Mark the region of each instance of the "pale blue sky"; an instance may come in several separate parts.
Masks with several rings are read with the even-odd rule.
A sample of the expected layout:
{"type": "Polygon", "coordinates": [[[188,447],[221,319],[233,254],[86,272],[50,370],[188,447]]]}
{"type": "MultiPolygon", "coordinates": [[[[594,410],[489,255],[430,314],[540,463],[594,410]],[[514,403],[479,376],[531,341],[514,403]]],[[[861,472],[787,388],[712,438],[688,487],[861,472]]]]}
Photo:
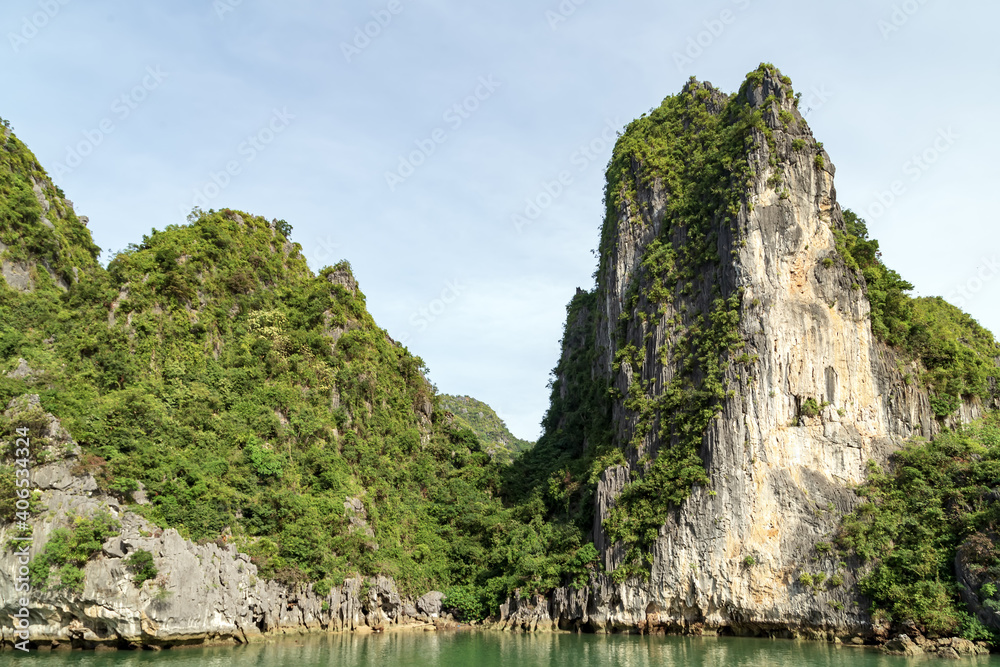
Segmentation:
{"type": "Polygon", "coordinates": [[[1,111],[85,216],[100,247],[117,251],[155,227],[181,222],[193,205],[236,208],[289,221],[314,270],[343,258],[351,261],[376,321],[427,361],[431,378],[442,392],[472,395],[493,405],[518,436],[535,439],[547,402],[549,371],[556,363],[566,304],[578,286],[590,288],[602,215],[603,171],[611,152],[610,133],[680,89],[690,74],[731,92],[762,61],[772,62],[792,78],[812,128],[837,165],[839,200],[867,217],[889,263],[927,295],[952,295],[983,324],[1000,332],[1000,233],[995,204],[1000,64],[995,45],[1000,6],[991,2],[852,0],[834,3],[751,0],[717,0],[701,3],[581,0],[479,4],[446,0],[363,2],[349,7],[308,0],[181,0],[168,3],[115,0],[6,0],[0,10],[1,111]],[[897,180],[895,200],[883,212],[875,205],[897,180]],[[345,49],[375,19],[367,30],[376,37],[345,49]],[[934,163],[919,167],[911,158],[927,151],[934,163]]]}

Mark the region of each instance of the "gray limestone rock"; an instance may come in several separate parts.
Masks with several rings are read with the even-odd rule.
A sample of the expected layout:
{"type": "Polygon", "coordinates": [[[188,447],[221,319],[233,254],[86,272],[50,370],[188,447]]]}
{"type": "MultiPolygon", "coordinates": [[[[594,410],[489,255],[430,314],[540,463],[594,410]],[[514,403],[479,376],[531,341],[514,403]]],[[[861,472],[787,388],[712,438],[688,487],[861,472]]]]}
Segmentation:
{"type": "Polygon", "coordinates": [[[142,482],[138,482],[138,488],[134,491],[132,495],[134,502],[138,505],[146,505],[150,504],[146,492],[145,486],[142,482]]]}
{"type": "MultiPolygon", "coordinates": [[[[882,645],[882,651],[888,654],[908,656],[914,656],[923,655],[924,651],[918,646],[905,634],[901,634],[882,645]]],[[[958,657],[956,653],[955,657],[958,657]]]]}
{"type": "Polygon", "coordinates": [[[353,497],[355,498],[347,498],[344,503],[345,513],[349,521],[351,531],[361,533],[374,540],[375,535],[374,531],[368,523],[368,515],[361,498],[353,497]]]}
{"type": "Polygon", "coordinates": [[[5,258],[0,263],[0,270],[9,287],[20,292],[30,292],[34,291],[34,281],[30,275],[31,265],[25,262],[17,261],[11,261],[5,258]]]}
{"type": "Polygon", "coordinates": [[[329,273],[328,278],[329,282],[334,285],[339,285],[345,288],[349,292],[356,295],[358,291],[358,285],[356,280],[350,270],[346,269],[340,269],[329,273]]]}
{"type": "Polygon", "coordinates": [[[30,368],[27,363],[23,358],[19,358],[17,367],[12,370],[5,373],[6,377],[13,379],[28,379],[34,377],[37,372],[30,368]]]}
{"type": "Polygon", "coordinates": [[[432,617],[440,614],[442,609],[442,602],[444,598],[444,594],[437,591],[432,591],[417,599],[416,604],[416,608],[422,613],[432,617]]]}

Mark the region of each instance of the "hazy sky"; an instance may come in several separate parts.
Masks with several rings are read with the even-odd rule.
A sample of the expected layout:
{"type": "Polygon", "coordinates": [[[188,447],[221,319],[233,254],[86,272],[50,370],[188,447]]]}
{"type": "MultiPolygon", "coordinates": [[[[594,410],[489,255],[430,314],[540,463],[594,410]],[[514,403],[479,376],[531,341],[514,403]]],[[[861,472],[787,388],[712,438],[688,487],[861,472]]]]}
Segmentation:
{"type": "Polygon", "coordinates": [[[646,2],[594,0],[473,2],[393,0],[356,3],[248,0],[5,0],[0,8],[2,85],[0,110],[85,216],[99,246],[117,251],[155,228],[183,222],[191,207],[234,208],[289,221],[313,269],[348,258],[378,323],[425,360],[440,391],[472,395],[492,405],[518,436],[534,439],[547,404],[549,371],[556,365],[566,306],[576,287],[591,288],[602,212],[603,176],[617,129],[680,89],[690,74],[732,92],[761,61],[772,62],[792,78],[811,128],[835,161],[840,203],[865,215],[889,265],[916,285],[918,294],[950,296],[993,331],[1000,331],[1000,231],[996,212],[1000,59],[995,45],[1000,3],[980,1],[915,0],[646,2]]]}

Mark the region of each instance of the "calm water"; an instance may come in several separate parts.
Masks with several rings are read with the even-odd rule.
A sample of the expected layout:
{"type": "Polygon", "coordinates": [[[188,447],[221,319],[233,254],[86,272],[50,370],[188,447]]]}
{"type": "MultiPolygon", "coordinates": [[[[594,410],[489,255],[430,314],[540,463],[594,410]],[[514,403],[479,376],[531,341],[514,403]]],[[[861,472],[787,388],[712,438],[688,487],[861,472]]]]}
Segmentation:
{"type": "MultiPolygon", "coordinates": [[[[403,633],[369,636],[343,635],[284,640],[276,643],[233,648],[187,649],[158,652],[91,653],[87,652],[16,654],[8,651],[0,654],[0,665],[35,664],[45,667],[63,666],[84,667],[304,667],[334,665],[338,667],[489,667],[502,665],[516,667],[608,667],[676,667],[901,667],[914,664],[944,665],[936,659],[908,659],[883,656],[874,651],[811,642],[747,639],[572,635],[523,635],[461,632],[457,633],[403,633]]],[[[1000,655],[961,661],[965,665],[987,665],[1000,667],[1000,655]]]]}

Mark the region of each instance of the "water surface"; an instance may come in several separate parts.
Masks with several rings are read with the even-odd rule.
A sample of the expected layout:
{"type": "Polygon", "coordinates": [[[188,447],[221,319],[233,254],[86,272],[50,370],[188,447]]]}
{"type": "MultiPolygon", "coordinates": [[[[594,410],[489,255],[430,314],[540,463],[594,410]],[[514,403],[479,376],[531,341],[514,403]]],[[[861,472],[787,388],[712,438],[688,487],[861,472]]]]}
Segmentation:
{"type": "MultiPolygon", "coordinates": [[[[882,655],[873,650],[803,641],[727,638],[653,637],[556,634],[527,635],[493,632],[414,632],[377,635],[348,634],[290,639],[250,646],[105,653],[82,652],[24,653],[7,651],[0,654],[0,665],[29,664],[44,667],[304,667],[335,665],[339,667],[490,667],[498,666],[545,667],[894,667],[917,664],[944,665],[936,658],[907,659],[882,655]]],[[[961,664],[1000,667],[1000,655],[963,660],[961,664]]]]}

